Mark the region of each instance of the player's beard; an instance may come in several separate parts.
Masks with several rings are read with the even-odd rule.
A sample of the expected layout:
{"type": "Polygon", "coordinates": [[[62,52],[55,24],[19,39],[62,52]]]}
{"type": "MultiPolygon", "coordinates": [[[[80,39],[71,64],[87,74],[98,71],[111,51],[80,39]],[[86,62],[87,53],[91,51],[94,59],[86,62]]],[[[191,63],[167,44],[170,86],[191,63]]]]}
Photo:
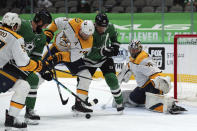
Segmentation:
{"type": "Polygon", "coordinates": [[[40,34],[42,31],[42,27],[43,26],[39,25],[36,27],[36,31],[34,31],[38,34],[40,34]]]}

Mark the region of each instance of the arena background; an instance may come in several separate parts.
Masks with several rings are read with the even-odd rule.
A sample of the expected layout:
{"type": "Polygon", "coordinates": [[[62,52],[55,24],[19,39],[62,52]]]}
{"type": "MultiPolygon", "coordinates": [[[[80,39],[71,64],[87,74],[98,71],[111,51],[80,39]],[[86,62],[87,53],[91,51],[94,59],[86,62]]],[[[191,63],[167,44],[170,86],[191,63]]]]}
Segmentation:
{"type": "MultiPolygon", "coordinates": [[[[38,2],[43,0],[2,0],[0,7],[0,20],[7,11],[14,12],[20,14],[22,19],[31,20],[36,12],[43,7],[48,9],[52,14],[53,19],[60,17],[80,18],[83,19],[94,20],[96,13],[101,12],[106,12],[109,18],[110,22],[114,24],[119,34],[118,39],[121,43],[121,48],[120,52],[118,56],[114,58],[116,65],[117,73],[121,70],[123,63],[128,60],[129,55],[127,52],[127,47],[130,40],[136,39],[141,41],[144,46],[144,50],[150,53],[150,54],[156,62],[160,69],[166,74],[170,75],[173,81],[173,60],[173,52],[174,34],[197,34],[197,18],[196,8],[197,4],[196,1],[182,0],[183,1],[177,0],[44,0],[51,2],[51,5],[47,4],[41,4],[38,2]]],[[[71,75],[63,73],[57,73],[61,77],[72,77],[71,75]]],[[[102,75],[99,70],[98,70],[94,77],[102,77],[102,75]]],[[[58,68],[66,69],[60,65],[58,68]]],[[[182,55],[184,57],[184,51],[182,55]]]]}

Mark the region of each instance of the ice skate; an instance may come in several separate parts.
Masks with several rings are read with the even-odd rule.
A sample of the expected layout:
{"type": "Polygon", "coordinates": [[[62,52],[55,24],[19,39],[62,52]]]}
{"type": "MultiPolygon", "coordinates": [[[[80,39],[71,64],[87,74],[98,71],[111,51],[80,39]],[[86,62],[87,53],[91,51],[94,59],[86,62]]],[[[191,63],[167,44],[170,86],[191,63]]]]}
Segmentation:
{"type": "Polygon", "coordinates": [[[86,106],[85,105],[80,102],[82,101],[76,100],[75,105],[72,106],[72,110],[74,113],[73,117],[74,115],[74,117],[85,116],[88,114],[90,114],[91,115],[93,111],[92,109],[86,108],[86,106]]]}
{"type": "Polygon", "coordinates": [[[188,110],[186,110],[186,109],[180,106],[177,106],[174,102],[172,106],[169,110],[169,113],[172,114],[180,114],[188,110]]]}
{"type": "Polygon", "coordinates": [[[118,113],[123,114],[124,107],[122,103],[121,104],[117,104],[116,107],[116,108],[118,112],[118,113]]]}
{"type": "Polygon", "coordinates": [[[27,131],[27,124],[25,122],[21,122],[15,117],[11,116],[8,114],[8,110],[6,110],[6,116],[4,126],[5,124],[5,131],[13,131],[13,130],[17,131],[15,130],[20,131],[27,131]]]}
{"type": "Polygon", "coordinates": [[[33,109],[30,109],[26,108],[25,118],[25,122],[30,125],[37,125],[40,123],[38,121],[40,120],[40,116],[36,114],[35,113],[33,109]]]}

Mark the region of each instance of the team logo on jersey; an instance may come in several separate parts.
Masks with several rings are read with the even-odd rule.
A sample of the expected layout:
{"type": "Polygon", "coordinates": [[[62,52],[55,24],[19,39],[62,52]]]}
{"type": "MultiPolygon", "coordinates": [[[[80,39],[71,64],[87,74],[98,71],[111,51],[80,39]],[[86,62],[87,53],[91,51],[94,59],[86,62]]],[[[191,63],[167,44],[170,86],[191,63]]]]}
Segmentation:
{"type": "Polygon", "coordinates": [[[60,42],[59,45],[61,45],[61,46],[66,48],[70,48],[71,44],[70,40],[68,39],[64,31],[63,34],[60,38],[60,42]]]}
{"type": "Polygon", "coordinates": [[[24,47],[28,54],[31,53],[35,46],[33,42],[26,42],[25,45],[25,47],[24,47]]]}
{"type": "Polygon", "coordinates": [[[165,68],[165,48],[163,47],[151,47],[148,49],[148,53],[152,56],[153,59],[156,63],[159,69],[164,70],[165,68]]]}
{"type": "Polygon", "coordinates": [[[21,49],[22,47],[23,52],[26,52],[25,47],[25,45],[21,44],[21,49]]]}

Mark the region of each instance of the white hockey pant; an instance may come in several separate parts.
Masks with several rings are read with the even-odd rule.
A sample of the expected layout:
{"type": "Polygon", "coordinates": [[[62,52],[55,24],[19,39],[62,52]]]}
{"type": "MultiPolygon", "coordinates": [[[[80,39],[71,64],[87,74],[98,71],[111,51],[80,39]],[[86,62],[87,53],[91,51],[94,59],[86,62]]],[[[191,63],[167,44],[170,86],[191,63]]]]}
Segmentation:
{"type": "Polygon", "coordinates": [[[14,85],[10,90],[10,91],[14,91],[14,93],[11,99],[10,107],[9,110],[8,114],[12,116],[15,116],[16,117],[22,109],[24,106],[26,98],[30,90],[30,86],[28,82],[24,80],[18,79],[14,85]]]}
{"type": "Polygon", "coordinates": [[[87,70],[83,70],[78,73],[76,74],[78,75],[86,77],[87,78],[79,77],[79,82],[77,88],[77,94],[82,100],[86,100],[86,99],[88,96],[89,87],[91,83],[91,79],[90,81],[91,77],[91,75],[89,71],[87,70]]]}

